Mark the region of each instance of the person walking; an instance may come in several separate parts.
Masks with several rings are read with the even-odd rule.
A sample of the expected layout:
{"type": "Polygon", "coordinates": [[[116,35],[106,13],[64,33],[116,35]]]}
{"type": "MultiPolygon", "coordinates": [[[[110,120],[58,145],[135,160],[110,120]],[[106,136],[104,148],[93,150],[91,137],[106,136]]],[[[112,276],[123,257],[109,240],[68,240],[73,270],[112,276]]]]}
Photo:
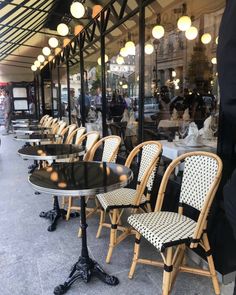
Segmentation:
{"type": "Polygon", "coordinates": [[[5,131],[6,133],[2,135],[8,135],[12,129],[11,123],[12,111],[12,105],[10,95],[9,96],[9,91],[5,91],[4,106],[4,110],[5,126],[5,131]]]}

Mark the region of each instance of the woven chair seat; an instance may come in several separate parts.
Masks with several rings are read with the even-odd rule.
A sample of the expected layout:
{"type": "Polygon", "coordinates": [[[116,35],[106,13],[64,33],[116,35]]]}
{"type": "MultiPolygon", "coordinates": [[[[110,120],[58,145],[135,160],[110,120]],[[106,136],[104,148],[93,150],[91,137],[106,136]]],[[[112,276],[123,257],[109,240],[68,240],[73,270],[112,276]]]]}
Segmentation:
{"type": "Polygon", "coordinates": [[[146,239],[160,251],[162,252],[168,247],[184,243],[190,242],[193,236],[196,225],[195,221],[185,216],[172,212],[167,212],[163,211],[161,212],[155,212],[140,214],[131,215],[128,219],[128,223],[133,226],[136,231],[137,231],[146,239]]]}
{"type": "MultiPolygon", "coordinates": [[[[106,193],[102,194],[98,194],[97,197],[101,205],[106,212],[115,208],[119,208],[136,207],[134,204],[136,195],[137,195],[137,191],[133,189],[129,188],[122,188],[106,193]]],[[[146,198],[144,194],[141,199],[141,204],[143,204],[146,202],[146,198]]]]}

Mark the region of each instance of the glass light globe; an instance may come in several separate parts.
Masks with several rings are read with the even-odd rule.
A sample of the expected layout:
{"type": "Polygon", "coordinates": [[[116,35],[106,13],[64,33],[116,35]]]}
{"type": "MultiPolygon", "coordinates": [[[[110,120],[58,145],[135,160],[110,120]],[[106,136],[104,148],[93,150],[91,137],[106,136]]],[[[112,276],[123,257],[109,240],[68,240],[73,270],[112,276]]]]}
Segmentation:
{"type": "Polygon", "coordinates": [[[135,51],[135,46],[134,42],[130,41],[128,41],[127,43],[126,41],[125,47],[126,51],[128,54],[129,55],[133,55],[133,54],[135,51]]]}
{"type": "Polygon", "coordinates": [[[78,18],[82,18],[84,16],[85,12],[85,8],[83,4],[77,1],[73,3],[72,4],[70,7],[70,11],[73,17],[78,18]]]}
{"type": "Polygon", "coordinates": [[[176,77],[177,75],[176,71],[173,70],[172,73],[172,77],[176,77]]]}
{"type": "Polygon", "coordinates": [[[59,35],[64,36],[68,35],[69,31],[69,29],[67,25],[63,23],[60,23],[57,27],[57,31],[59,35]]]}
{"type": "Polygon", "coordinates": [[[219,37],[217,36],[215,40],[215,42],[218,46],[218,43],[219,37]]]}
{"type": "Polygon", "coordinates": [[[101,11],[103,8],[101,5],[94,5],[92,9],[92,18],[96,17],[101,11]]]}
{"type": "Polygon", "coordinates": [[[51,48],[55,48],[59,45],[59,41],[54,37],[51,37],[48,42],[48,43],[51,48]]]}
{"type": "Polygon", "coordinates": [[[197,37],[198,33],[198,29],[196,27],[192,26],[185,32],[186,39],[187,38],[189,40],[193,40],[197,37]]]}
{"type": "Polygon", "coordinates": [[[40,63],[43,63],[45,61],[45,57],[43,55],[39,55],[37,58],[40,63]]]}
{"type": "Polygon", "coordinates": [[[128,89],[128,85],[127,84],[123,84],[125,85],[122,85],[123,90],[124,89],[128,89]]]}
{"type": "Polygon", "coordinates": [[[36,65],[32,65],[31,68],[32,71],[36,71],[37,70],[37,66],[36,65]]]}
{"type": "Polygon", "coordinates": [[[181,16],[183,17],[180,17],[177,23],[177,26],[180,31],[187,31],[191,26],[192,22],[190,17],[186,16],[181,16]]]}
{"type": "Polygon", "coordinates": [[[51,49],[49,47],[45,47],[42,49],[42,53],[46,56],[49,56],[51,52],[51,49]]]}
{"type": "Polygon", "coordinates": [[[125,47],[122,47],[120,51],[120,55],[123,57],[127,57],[128,55],[128,53],[125,47]]]}
{"type": "Polygon", "coordinates": [[[163,27],[164,26],[158,25],[156,25],[152,30],[152,36],[156,39],[161,39],[164,35],[165,31],[163,27]]]}
{"type": "Polygon", "coordinates": [[[217,58],[215,57],[214,56],[211,60],[212,64],[216,65],[217,63],[217,58]]]}
{"type": "Polygon", "coordinates": [[[133,48],[129,48],[128,50],[126,49],[128,53],[128,55],[133,56],[135,55],[136,51],[135,47],[131,47],[133,48]]]}
{"type": "Polygon", "coordinates": [[[152,54],[154,50],[154,49],[153,45],[149,43],[150,44],[146,44],[145,47],[145,53],[148,55],[152,54]]]}
{"type": "MultiPolygon", "coordinates": [[[[105,53],[104,60],[105,58],[105,63],[107,63],[109,59],[107,55],[105,53]]],[[[101,57],[99,57],[97,61],[98,65],[102,66],[101,65],[101,57]]]]}
{"type": "Polygon", "coordinates": [[[122,64],[124,63],[124,58],[122,56],[118,56],[116,60],[117,64],[121,65],[122,64]]]}
{"type": "Polygon", "coordinates": [[[204,44],[209,44],[210,43],[212,39],[211,34],[207,33],[203,34],[201,38],[201,42],[204,44]]]}
{"type": "Polygon", "coordinates": [[[38,69],[40,67],[40,63],[37,59],[34,63],[34,64],[38,69]]]}

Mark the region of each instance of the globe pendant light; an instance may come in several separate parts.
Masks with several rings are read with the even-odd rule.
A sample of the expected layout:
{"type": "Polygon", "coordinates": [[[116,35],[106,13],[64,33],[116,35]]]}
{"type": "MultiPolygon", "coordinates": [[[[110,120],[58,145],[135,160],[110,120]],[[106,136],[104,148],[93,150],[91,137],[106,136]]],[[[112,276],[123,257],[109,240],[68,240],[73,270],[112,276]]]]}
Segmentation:
{"type": "Polygon", "coordinates": [[[31,68],[32,71],[37,71],[37,66],[36,65],[32,65],[31,68]]]}
{"type": "Polygon", "coordinates": [[[156,25],[152,30],[152,36],[156,39],[160,39],[164,36],[165,32],[164,28],[162,28],[164,27],[160,25],[156,25]]]}
{"type": "Polygon", "coordinates": [[[184,16],[180,17],[177,23],[177,26],[180,31],[186,31],[191,27],[192,23],[191,18],[187,16],[184,16]]]}
{"type": "Polygon", "coordinates": [[[117,64],[122,65],[124,62],[124,58],[122,56],[118,56],[116,60],[117,64]]]}
{"type": "Polygon", "coordinates": [[[214,56],[211,60],[212,64],[216,65],[217,63],[217,58],[215,57],[214,56]]]}
{"type": "Polygon", "coordinates": [[[45,47],[42,49],[42,53],[46,56],[49,56],[51,52],[51,49],[49,47],[45,47]]]}
{"type": "Polygon", "coordinates": [[[37,59],[34,63],[34,64],[38,69],[40,67],[40,63],[37,59]]]}
{"type": "Polygon", "coordinates": [[[52,48],[56,48],[59,44],[59,42],[55,37],[51,37],[48,42],[50,47],[52,48]]]}
{"type": "MultiPolygon", "coordinates": [[[[105,53],[104,60],[105,58],[105,63],[107,63],[109,59],[107,55],[105,53]]],[[[102,66],[101,65],[101,57],[99,57],[97,61],[98,65],[102,66]]]]}
{"type": "Polygon", "coordinates": [[[120,55],[123,57],[127,57],[128,55],[128,53],[125,47],[122,47],[120,51],[120,55]]]}
{"type": "Polygon", "coordinates": [[[83,17],[85,13],[85,8],[83,4],[77,1],[75,1],[75,3],[74,1],[70,7],[70,11],[73,17],[78,18],[78,19],[83,17]]]}
{"type": "Polygon", "coordinates": [[[43,63],[45,61],[45,57],[43,55],[39,55],[38,58],[37,58],[40,63],[43,63]]]}
{"type": "Polygon", "coordinates": [[[189,40],[193,40],[197,37],[198,33],[198,29],[196,27],[192,26],[185,32],[186,39],[187,38],[189,40]]]}
{"type": "Polygon", "coordinates": [[[92,18],[94,18],[100,13],[103,8],[101,5],[94,5],[92,9],[92,18]]]}
{"type": "Polygon", "coordinates": [[[152,54],[154,50],[154,48],[152,44],[149,43],[145,45],[145,53],[148,55],[152,54]]]}
{"type": "Polygon", "coordinates": [[[210,43],[212,39],[211,34],[207,33],[203,34],[201,38],[201,42],[204,44],[209,44],[210,43]]]}
{"type": "Polygon", "coordinates": [[[135,45],[133,41],[128,41],[127,43],[126,41],[125,47],[126,51],[128,54],[129,55],[135,55],[135,45]]]}
{"type": "Polygon", "coordinates": [[[59,35],[64,36],[68,35],[69,31],[69,30],[68,26],[64,23],[60,23],[57,27],[57,31],[59,35]]]}

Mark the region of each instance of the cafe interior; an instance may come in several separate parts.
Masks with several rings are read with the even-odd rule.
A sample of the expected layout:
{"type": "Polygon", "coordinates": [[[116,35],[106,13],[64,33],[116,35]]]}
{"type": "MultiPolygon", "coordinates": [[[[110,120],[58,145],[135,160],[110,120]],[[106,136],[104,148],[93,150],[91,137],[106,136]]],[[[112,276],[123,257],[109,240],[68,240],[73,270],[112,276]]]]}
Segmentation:
{"type": "Polygon", "coordinates": [[[0,251],[0,291],[1,295],[92,294],[175,294],[188,295],[233,294],[236,265],[236,242],[224,209],[223,190],[234,164],[227,161],[227,136],[224,132],[217,64],[217,50],[220,26],[226,3],[222,0],[62,0],[5,0],[0,3],[0,140],[1,202],[0,251]]]}

